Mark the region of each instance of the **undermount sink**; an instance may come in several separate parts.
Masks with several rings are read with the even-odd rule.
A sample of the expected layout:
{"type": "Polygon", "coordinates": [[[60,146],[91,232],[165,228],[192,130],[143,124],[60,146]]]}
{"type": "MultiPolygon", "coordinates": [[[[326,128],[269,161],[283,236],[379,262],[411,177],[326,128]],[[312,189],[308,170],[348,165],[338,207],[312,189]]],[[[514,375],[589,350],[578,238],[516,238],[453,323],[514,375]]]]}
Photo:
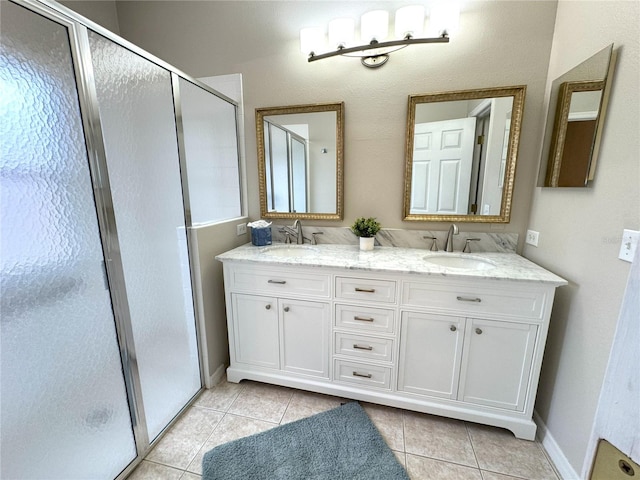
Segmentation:
{"type": "Polygon", "coordinates": [[[483,258],[466,254],[462,254],[458,255],[449,253],[450,254],[432,255],[422,257],[426,262],[443,267],[465,270],[489,270],[495,268],[496,265],[492,262],[483,258]]]}
{"type": "Polygon", "coordinates": [[[309,257],[317,255],[317,249],[311,246],[293,244],[287,245],[277,245],[266,247],[264,249],[261,253],[264,255],[286,258],[309,257]]]}

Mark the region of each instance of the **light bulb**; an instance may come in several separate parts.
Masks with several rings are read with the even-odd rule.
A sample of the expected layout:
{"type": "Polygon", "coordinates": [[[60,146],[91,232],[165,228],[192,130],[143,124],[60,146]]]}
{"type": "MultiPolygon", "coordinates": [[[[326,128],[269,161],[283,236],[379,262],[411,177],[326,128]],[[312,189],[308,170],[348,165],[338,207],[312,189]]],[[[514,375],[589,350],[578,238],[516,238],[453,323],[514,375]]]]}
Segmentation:
{"type": "Polygon", "coordinates": [[[441,1],[435,4],[431,9],[429,19],[429,29],[428,29],[430,36],[441,36],[445,33],[450,37],[456,33],[459,25],[459,21],[460,7],[457,1],[441,1]]]}
{"type": "Polygon", "coordinates": [[[413,6],[408,6],[398,9],[395,14],[395,35],[397,39],[403,39],[409,36],[412,38],[420,37],[423,33],[425,14],[425,8],[421,5],[417,5],[413,6]]]}
{"type": "Polygon", "coordinates": [[[324,40],[324,30],[319,27],[310,27],[301,29],[300,34],[300,47],[303,54],[308,55],[312,53],[316,54],[320,52],[323,46],[324,40]]]}
{"type": "Polygon", "coordinates": [[[364,42],[369,43],[374,40],[378,42],[381,42],[385,40],[388,34],[388,27],[389,23],[388,16],[388,11],[378,10],[369,12],[362,15],[361,20],[361,40],[364,42]]]}
{"type": "Polygon", "coordinates": [[[328,26],[329,34],[329,43],[331,48],[343,48],[354,43],[355,33],[355,21],[350,18],[340,18],[330,21],[328,26]]]}

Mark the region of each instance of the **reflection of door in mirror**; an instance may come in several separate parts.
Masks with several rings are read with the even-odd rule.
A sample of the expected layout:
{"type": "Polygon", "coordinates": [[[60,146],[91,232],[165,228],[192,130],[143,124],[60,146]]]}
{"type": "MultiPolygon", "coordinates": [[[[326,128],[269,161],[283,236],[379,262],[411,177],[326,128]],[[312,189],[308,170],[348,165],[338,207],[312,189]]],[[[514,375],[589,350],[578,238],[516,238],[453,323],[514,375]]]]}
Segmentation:
{"type": "Polygon", "coordinates": [[[516,165],[526,86],[511,86],[447,92],[409,96],[407,123],[405,182],[403,204],[405,221],[425,221],[509,223],[516,165]]]}
{"type": "Polygon", "coordinates": [[[469,214],[492,215],[500,214],[509,135],[508,125],[513,105],[513,97],[499,97],[469,101],[448,102],[446,113],[431,109],[431,104],[418,105],[416,109],[416,122],[414,131],[411,200],[410,214],[465,215],[469,214]],[[451,116],[453,111],[457,111],[460,118],[423,122],[419,120],[440,118],[444,116],[451,116]]]}
{"type": "Polygon", "coordinates": [[[307,156],[308,130],[307,125],[278,125],[266,119],[264,121],[265,151],[267,204],[269,211],[290,212],[307,212],[307,170],[308,160],[307,156]]]}
{"type": "Polygon", "coordinates": [[[416,124],[414,135],[413,172],[411,213],[422,214],[432,213],[447,214],[466,214],[469,192],[474,143],[475,117],[416,124]]]}
{"type": "Polygon", "coordinates": [[[503,188],[510,128],[506,126],[510,123],[513,101],[512,97],[491,98],[491,115],[489,123],[489,129],[483,145],[486,150],[485,161],[480,170],[482,174],[481,188],[476,203],[480,208],[479,215],[499,215],[503,196],[503,188]]]}

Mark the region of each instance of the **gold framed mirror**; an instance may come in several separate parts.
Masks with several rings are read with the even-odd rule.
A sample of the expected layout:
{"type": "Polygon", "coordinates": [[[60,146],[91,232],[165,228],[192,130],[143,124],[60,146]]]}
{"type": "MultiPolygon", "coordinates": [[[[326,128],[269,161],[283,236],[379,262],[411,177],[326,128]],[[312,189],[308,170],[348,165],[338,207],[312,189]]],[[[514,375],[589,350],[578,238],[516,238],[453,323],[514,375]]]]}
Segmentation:
{"type": "Polygon", "coordinates": [[[560,187],[584,187],[588,181],[602,96],[605,85],[603,81],[582,81],[578,82],[564,82],[560,86],[556,111],[554,132],[552,137],[549,161],[545,186],[560,187]]]}
{"type": "Polygon", "coordinates": [[[552,82],[538,181],[538,186],[549,187],[586,187],[594,177],[600,143],[616,55],[612,43],[564,74],[552,82]]]}
{"type": "Polygon", "coordinates": [[[404,221],[425,221],[509,223],[516,165],[526,90],[526,86],[509,86],[409,96],[407,124],[404,199],[404,221]]]}
{"type": "Polygon", "coordinates": [[[261,218],[343,220],[343,163],[344,129],[344,103],[333,103],[261,108],[256,109],[256,125],[261,218]]]}

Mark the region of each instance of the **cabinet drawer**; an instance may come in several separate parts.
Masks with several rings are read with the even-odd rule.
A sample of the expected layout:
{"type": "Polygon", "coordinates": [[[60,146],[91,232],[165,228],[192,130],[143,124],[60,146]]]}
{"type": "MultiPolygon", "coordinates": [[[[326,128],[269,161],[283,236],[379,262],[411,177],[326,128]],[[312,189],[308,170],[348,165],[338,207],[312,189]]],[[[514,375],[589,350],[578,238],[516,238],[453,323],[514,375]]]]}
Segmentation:
{"type": "Polygon", "coordinates": [[[386,389],[390,389],[391,379],[391,368],[383,367],[379,366],[341,360],[335,360],[334,376],[334,380],[359,385],[386,389]]]}
{"type": "Polygon", "coordinates": [[[343,305],[337,304],[335,314],[335,326],[338,328],[352,329],[362,331],[382,333],[393,333],[395,330],[395,311],[386,309],[362,307],[353,305],[343,305]]]}
{"type": "Polygon", "coordinates": [[[542,320],[546,298],[546,294],[538,290],[523,288],[519,288],[508,285],[492,288],[473,287],[464,285],[415,282],[404,282],[402,292],[402,304],[408,306],[419,306],[440,311],[460,313],[466,316],[472,316],[480,314],[488,314],[542,320]]]}
{"type": "Polygon", "coordinates": [[[335,296],[339,299],[356,300],[368,302],[395,303],[396,297],[396,282],[392,280],[381,280],[363,279],[344,277],[336,277],[336,289],[335,296]]]}
{"type": "Polygon", "coordinates": [[[340,332],[335,332],[335,355],[345,355],[365,359],[386,362],[393,362],[393,340],[389,339],[352,334],[340,332]]]}
{"type": "Polygon", "coordinates": [[[246,291],[273,294],[298,294],[329,298],[330,290],[329,275],[312,273],[294,272],[287,270],[245,267],[234,267],[229,270],[230,289],[241,291],[246,291]]]}

